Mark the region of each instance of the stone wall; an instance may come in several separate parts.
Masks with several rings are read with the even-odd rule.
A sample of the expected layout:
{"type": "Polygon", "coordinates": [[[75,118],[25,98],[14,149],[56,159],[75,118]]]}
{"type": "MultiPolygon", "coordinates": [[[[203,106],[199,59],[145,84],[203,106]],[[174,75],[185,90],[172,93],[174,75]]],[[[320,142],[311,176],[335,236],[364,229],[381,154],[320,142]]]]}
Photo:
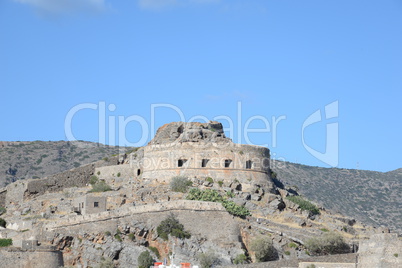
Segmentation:
{"type": "Polygon", "coordinates": [[[306,267],[305,264],[308,263],[313,264],[317,267],[330,268],[350,268],[356,266],[357,254],[355,253],[351,253],[349,254],[345,254],[322,256],[318,256],[300,259],[292,259],[266,262],[249,264],[243,265],[219,266],[219,267],[224,268],[222,267],[229,268],[284,268],[282,267],[291,268],[306,267]],[[329,266],[324,266],[328,264],[329,266]]]}
{"type": "Polygon", "coordinates": [[[6,186],[6,192],[5,204],[6,208],[8,205],[22,203],[24,200],[24,194],[27,188],[27,186],[30,180],[20,180],[6,186]]]}
{"type": "Polygon", "coordinates": [[[313,267],[322,268],[356,268],[356,263],[336,263],[312,262],[300,262],[298,267],[301,268],[309,268],[313,267]]]}
{"type": "Polygon", "coordinates": [[[13,248],[4,248],[0,250],[0,267],[26,268],[41,268],[60,267],[64,266],[62,253],[59,251],[26,251],[20,250],[13,248]]]}
{"type": "Polygon", "coordinates": [[[23,219],[11,222],[8,222],[7,224],[7,228],[13,230],[19,231],[23,230],[32,229],[33,225],[32,224],[32,220],[21,220],[23,219]]]}
{"type": "Polygon", "coordinates": [[[240,181],[248,181],[254,184],[259,185],[269,191],[273,188],[273,184],[270,178],[269,155],[269,150],[264,147],[245,145],[239,145],[229,142],[224,143],[186,142],[181,143],[175,143],[152,145],[144,146],[144,157],[136,161],[129,162],[135,170],[140,169],[142,178],[147,179],[155,179],[161,182],[168,183],[173,176],[182,176],[202,178],[210,177],[217,181],[229,182],[236,179],[240,181]]]}
{"type": "Polygon", "coordinates": [[[0,206],[4,207],[6,203],[6,199],[7,191],[6,189],[1,189],[0,192],[0,206]]]}
{"type": "Polygon", "coordinates": [[[104,180],[108,185],[122,184],[126,183],[134,178],[137,178],[137,170],[134,168],[129,164],[123,164],[121,165],[109,166],[99,167],[95,168],[95,174],[99,179],[104,180]]]}
{"type": "Polygon", "coordinates": [[[402,267],[402,241],[396,233],[382,233],[373,235],[367,240],[362,240],[359,245],[359,252],[358,268],[398,268],[402,267]]]}
{"type": "Polygon", "coordinates": [[[52,175],[42,179],[31,179],[19,181],[9,184],[6,188],[0,189],[0,201],[1,203],[4,197],[4,206],[15,203],[20,203],[27,199],[49,192],[57,192],[61,191],[65,188],[74,187],[82,187],[89,183],[89,178],[95,173],[95,168],[105,166],[118,165],[118,156],[109,158],[107,161],[103,160],[86,165],[60,173],[52,175]]]}
{"type": "MultiPolygon", "coordinates": [[[[129,224],[133,221],[142,222],[151,229],[156,227],[172,212],[192,235],[198,235],[216,243],[239,243],[240,239],[240,231],[236,220],[224,208],[220,203],[181,200],[147,205],[124,207],[113,211],[109,211],[93,214],[70,216],[65,219],[61,219],[56,222],[50,222],[43,226],[44,235],[53,236],[55,232],[74,236],[79,232],[100,233],[116,230],[117,226],[129,224]]],[[[49,240],[49,237],[44,237],[39,240],[49,240]]]]}
{"type": "Polygon", "coordinates": [[[237,220],[224,209],[220,203],[181,200],[140,206],[132,206],[102,213],[67,217],[56,222],[50,222],[43,226],[43,231],[39,238],[42,241],[51,241],[56,234],[60,237],[69,237],[86,236],[90,234],[101,236],[107,232],[114,233],[119,228],[133,228],[136,226],[148,232],[154,230],[148,235],[156,238],[156,227],[172,213],[191,235],[191,240],[193,244],[188,244],[186,249],[193,251],[191,254],[186,251],[182,251],[180,246],[176,248],[176,257],[178,262],[188,261],[189,257],[199,252],[201,245],[197,243],[202,240],[202,250],[216,250],[225,251],[225,263],[229,263],[231,258],[235,258],[238,254],[243,253],[239,227],[237,220]]]}
{"type": "Polygon", "coordinates": [[[49,176],[47,178],[36,180],[31,180],[28,182],[27,191],[25,194],[26,197],[34,196],[43,194],[48,191],[51,192],[57,192],[70,187],[80,187],[84,186],[89,183],[89,179],[94,173],[96,167],[114,165],[118,165],[118,157],[114,157],[106,161],[100,161],[57,174],[49,176]]]}
{"type": "Polygon", "coordinates": [[[227,214],[226,210],[220,203],[210,202],[205,202],[186,200],[178,200],[176,201],[171,201],[146,205],[136,206],[131,206],[127,205],[119,209],[92,214],[83,215],[69,216],[64,219],[61,219],[56,222],[48,223],[44,228],[48,231],[52,231],[61,228],[66,228],[72,226],[76,226],[91,223],[96,223],[113,219],[118,219],[138,214],[145,214],[145,218],[151,213],[166,212],[174,210],[180,211],[179,210],[187,211],[185,210],[198,211],[216,211],[223,212],[223,214],[227,214]]]}

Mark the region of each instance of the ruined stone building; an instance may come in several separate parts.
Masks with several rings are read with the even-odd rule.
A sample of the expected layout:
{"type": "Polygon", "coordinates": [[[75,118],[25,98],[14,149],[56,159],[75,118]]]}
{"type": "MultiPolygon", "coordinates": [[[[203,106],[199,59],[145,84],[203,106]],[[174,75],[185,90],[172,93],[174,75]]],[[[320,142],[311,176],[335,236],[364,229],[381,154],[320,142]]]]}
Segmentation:
{"type": "Polygon", "coordinates": [[[241,181],[246,190],[256,184],[269,191],[274,187],[270,177],[270,153],[268,148],[251,145],[236,144],[224,135],[222,124],[217,122],[203,123],[193,122],[189,123],[175,122],[163,126],[159,128],[153,140],[146,146],[131,154],[126,162],[130,166],[106,167],[101,167],[97,169],[102,174],[102,178],[106,179],[119,172],[129,177],[154,180],[161,182],[168,182],[172,177],[179,176],[202,178],[210,177],[217,181],[231,181],[235,179],[241,181]]]}

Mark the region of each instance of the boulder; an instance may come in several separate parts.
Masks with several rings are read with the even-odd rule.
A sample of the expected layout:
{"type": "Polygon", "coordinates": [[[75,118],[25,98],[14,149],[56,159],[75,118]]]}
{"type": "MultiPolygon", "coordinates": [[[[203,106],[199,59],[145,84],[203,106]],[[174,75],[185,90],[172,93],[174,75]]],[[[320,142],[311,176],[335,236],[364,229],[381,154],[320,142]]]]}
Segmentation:
{"type": "Polygon", "coordinates": [[[282,200],[276,199],[274,200],[268,204],[268,206],[269,208],[274,210],[278,210],[282,211],[286,207],[285,203],[282,200]]]}
{"type": "Polygon", "coordinates": [[[193,122],[184,123],[186,122],[175,122],[167,124],[159,128],[153,140],[148,144],[152,145],[176,142],[198,142],[202,141],[211,142],[231,142],[231,139],[227,138],[224,133],[222,123],[211,121],[207,123],[193,122]]]}

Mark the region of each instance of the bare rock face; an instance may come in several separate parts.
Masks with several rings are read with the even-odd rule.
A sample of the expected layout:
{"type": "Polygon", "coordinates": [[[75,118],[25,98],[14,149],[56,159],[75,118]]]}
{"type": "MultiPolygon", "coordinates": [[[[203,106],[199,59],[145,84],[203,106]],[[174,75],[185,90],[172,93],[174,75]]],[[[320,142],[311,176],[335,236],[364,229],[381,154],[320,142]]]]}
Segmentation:
{"type": "Polygon", "coordinates": [[[148,144],[152,145],[168,143],[179,142],[230,142],[231,140],[225,136],[222,124],[213,120],[208,123],[190,122],[189,123],[181,122],[175,122],[167,124],[159,128],[153,140],[148,144]]]}

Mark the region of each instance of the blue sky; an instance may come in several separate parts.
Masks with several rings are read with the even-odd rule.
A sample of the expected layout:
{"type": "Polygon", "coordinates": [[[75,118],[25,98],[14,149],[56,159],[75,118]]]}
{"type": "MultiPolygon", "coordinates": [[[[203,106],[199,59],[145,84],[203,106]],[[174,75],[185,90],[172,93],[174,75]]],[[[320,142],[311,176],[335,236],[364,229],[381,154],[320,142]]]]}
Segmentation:
{"type": "MultiPolygon", "coordinates": [[[[1,0],[0,5],[0,55],[1,125],[0,140],[66,140],[65,123],[66,117],[75,106],[92,104],[96,109],[83,109],[74,114],[70,126],[76,139],[121,144],[122,138],[133,143],[149,141],[153,134],[144,130],[144,121],[148,130],[166,123],[180,120],[179,114],[172,107],[181,112],[187,121],[196,115],[211,119],[224,115],[233,121],[233,133],[228,133],[238,143],[268,144],[273,158],[311,165],[329,167],[328,163],[312,155],[303,144],[302,136],[303,124],[317,110],[321,110],[322,120],[304,128],[304,143],[316,151],[324,154],[328,140],[327,124],[338,126],[336,143],[337,167],[388,171],[402,167],[400,153],[402,149],[401,103],[402,93],[402,6],[401,0],[365,1],[321,0],[314,1],[276,0],[146,0],[116,1],[94,0],[1,0]],[[270,131],[249,134],[247,141],[243,133],[246,122],[252,118],[249,128],[263,128],[270,123],[270,131]],[[325,119],[325,107],[337,101],[337,116],[325,119]],[[100,120],[106,127],[105,139],[99,136],[100,120]],[[106,108],[104,121],[99,115],[103,103],[106,108]],[[154,109],[154,122],[151,118],[151,107],[158,104],[163,106],[154,109]],[[273,131],[274,121],[282,117],[273,131]],[[119,117],[128,121],[119,123],[119,117]]],[[[230,125],[228,120],[221,120],[226,129],[230,125]]]]}

